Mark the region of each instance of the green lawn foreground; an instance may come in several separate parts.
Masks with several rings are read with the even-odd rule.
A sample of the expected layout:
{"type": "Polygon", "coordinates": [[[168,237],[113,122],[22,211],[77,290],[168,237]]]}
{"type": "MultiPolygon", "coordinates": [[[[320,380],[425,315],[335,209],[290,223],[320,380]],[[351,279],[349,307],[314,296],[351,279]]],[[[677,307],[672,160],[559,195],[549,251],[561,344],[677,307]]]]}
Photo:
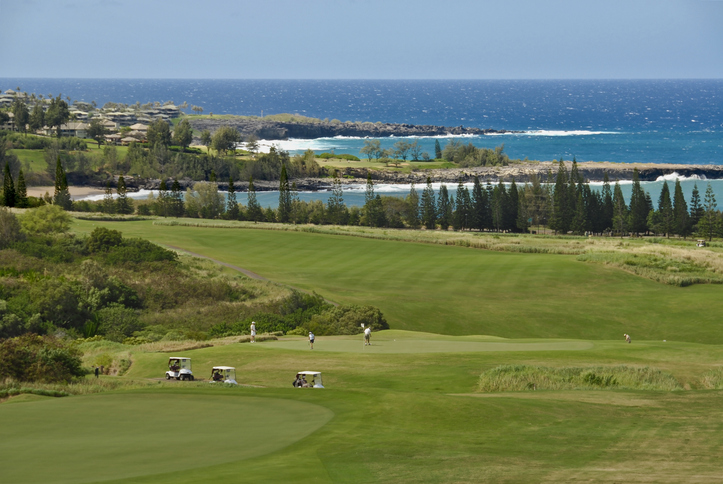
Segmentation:
{"type": "MultiPolygon", "coordinates": [[[[178,382],[175,388],[128,391],[0,405],[0,478],[5,482],[229,483],[236,482],[407,482],[430,483],[465,482],[717,482],[720,478],[719,454],[723,444],[723,409],[719,404],[722,391],[685,391],[667,392],[611,390],[474,394],[480,372],[501,364],[543,364],[551,366],[606,364],[646,365],[668,369],[687,385],[723,358],[723,346],[683,343],[600,341],[567,341],[576,344],[560,350],[545,340],[510,341],[491,338],[442,336],[391,331],[374,334],[372,344],[391,349],[396,341],[423,352],[365,352],[359,336],[318,338],[317,349],[283,347],[285,342],[237,344],[182,352],[193,359],[196,376],[206,377],[215,363],[236,366],[238,381],[255,387],[225,387],[203,382],[178,382]],[[290,386],[296,370],[322,370],[326,390],[295,389],[290,386]],[[494,351],[491,344],[514,345],[514,351],[494,351]],[[426,342],[437,342],[444,353],[431,352],[426,342]],[[468,343],[488,345],[469,352],[468,343]]],[[[169,354],[135,352],[127,379],[161,378],[169,354]]]]}
{"type": "Polygon", "coordinates": [[[459,247],[282,231],[152,225],[152,221],[126,222],[78,221],[73,226],[77,233],[88,233],[97,225],[122,231],[125,236],[146,238],[158,243],[178,247],[251,270],[271,280],[318,292],[326,298],[340,303],[369,304],[381,308],[393,328],[453,335],[482,334],[513,338],[619,339],[627,332],[636,340],[671,340],[721,344],[723,340],[723,328],[719,316],[723,311],[723,287],[716,285],[698,285],[682,288],[657,283],[607,266],[576,261],[574,256],[496,252],[459,247]]]}

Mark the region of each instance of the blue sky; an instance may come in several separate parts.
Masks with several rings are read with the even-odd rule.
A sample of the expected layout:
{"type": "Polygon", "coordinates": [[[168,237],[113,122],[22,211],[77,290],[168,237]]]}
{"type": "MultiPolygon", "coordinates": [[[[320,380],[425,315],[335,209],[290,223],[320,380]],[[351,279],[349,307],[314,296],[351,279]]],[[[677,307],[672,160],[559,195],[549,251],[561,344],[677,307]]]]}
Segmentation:
{"type": "Polygon", "coordinates": [[[121,78],[398,79],[552,79],[723,78],[723,0],[609,0],[601,1],[571,0],[449,0],[445,2],[425,0],[268,0],[249,1],[211,0],[0,0],[0,77],[121,78]]]}

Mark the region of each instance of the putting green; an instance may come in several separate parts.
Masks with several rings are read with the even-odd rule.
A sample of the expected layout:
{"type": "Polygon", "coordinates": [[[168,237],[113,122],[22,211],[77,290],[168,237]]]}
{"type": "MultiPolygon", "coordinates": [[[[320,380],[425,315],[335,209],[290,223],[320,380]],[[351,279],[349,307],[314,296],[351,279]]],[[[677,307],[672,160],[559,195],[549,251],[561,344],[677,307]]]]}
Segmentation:
{"type": "Polygon", "coordinates": [[[233,394],[234,389],[218,389],[200,393],[127,393],[72,397],[0,406],[0,453],[3,457],[0,481],[8,483],[81,483],[148,475],[216,465],[256,457],[276,451],[307,436],[328,422],[333,415],[331,411],[318,405],[282,399],[247,397],[233,394]]]}
{"type": "MultiPolygon", "coordinates": [[[[430,335],[430,339],[376,338],[372,337],[372,343],[369,347],[364,345],[362,335],[351,337],[317,337],[312,351],[355,353],[456,353],[479,352],[528,352],[551,351],[572,351],[587,350],[594,347],[593,343],[586,341],[556,341],[544,342],[536,341],[526,342],[512,341],[508,342],[468,341],[441,336],[437,339],[430,335]]],[[[309,351],[308,339],[284,339],[283,340],[261,343],[262,346],[283,349],[309,351]]]]}

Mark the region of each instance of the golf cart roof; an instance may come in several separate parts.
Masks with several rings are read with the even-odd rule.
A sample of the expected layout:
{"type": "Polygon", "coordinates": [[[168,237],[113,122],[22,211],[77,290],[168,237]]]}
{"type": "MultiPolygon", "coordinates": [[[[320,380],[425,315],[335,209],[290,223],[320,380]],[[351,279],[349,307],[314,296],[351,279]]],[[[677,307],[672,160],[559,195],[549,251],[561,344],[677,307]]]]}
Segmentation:
{"type": "Polygon", "coordinates": [[[188,357],[184,357],[172,356],[174,357],[169,357],[169,360],[190,360],[192,359],[188,357]]]}
{"type": "Polygon", "coordinates": [[[225,366],[215,366],[211,369],[216,370],[235,370],[235,367],[225,366]]]}
{"type": "Polygon", "coordinates": [[[301,371],[297,373],[301,375],[319,375],[322,373],[318,371],[301,371]]]}

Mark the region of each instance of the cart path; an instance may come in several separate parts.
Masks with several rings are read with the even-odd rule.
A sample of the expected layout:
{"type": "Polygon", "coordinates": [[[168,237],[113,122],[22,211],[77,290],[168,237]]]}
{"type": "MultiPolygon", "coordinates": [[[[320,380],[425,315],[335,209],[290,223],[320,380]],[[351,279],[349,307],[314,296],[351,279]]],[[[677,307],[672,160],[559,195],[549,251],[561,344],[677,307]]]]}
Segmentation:
{"type": "MultiPolygon", "coordinates": [[[[162,244],[169,248],[196,257],[209,260],[215,263],[226,267],[236,271],[240,272],[250,278],[270,282],[307,294],[311,295],[312,292],[289,285],[270,280],[256,273],[244,268],[217,260],[207,256],[189,251],[188,250],[172,245],[162,244]]],[[[339,304],[324,298],[325,302],[338,307],[339,304]]]]}

